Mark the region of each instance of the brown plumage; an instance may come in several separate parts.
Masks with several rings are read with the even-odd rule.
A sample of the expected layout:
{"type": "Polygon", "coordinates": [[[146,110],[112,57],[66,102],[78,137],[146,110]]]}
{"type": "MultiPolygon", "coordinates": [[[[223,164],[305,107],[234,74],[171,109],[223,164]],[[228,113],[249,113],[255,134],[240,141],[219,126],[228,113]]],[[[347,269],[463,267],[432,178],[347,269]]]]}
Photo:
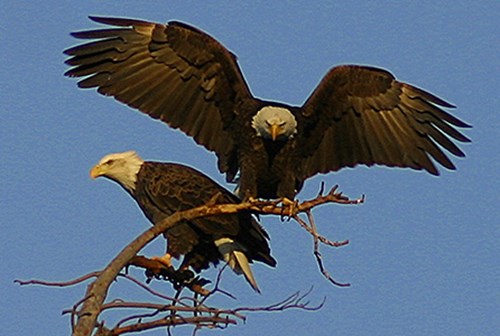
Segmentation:
{"type": "MultiPolygon", "coordinates": [[[[154,225],[176,212],[186,210],[204,205],[215,199],[216,204],[240,203],[238,197],[220,186],[208,177],[196,170],[180,164],[143,161],[134,151],[108,154],[91,171],[91,177],[104,176],[119,183],[136,201],[146,216],[154,225]]],[[[257,285],[249,265],[255,260],[274,267],[276,262],[270,253],[267,233],[249,212],[240,212],[236,214],[209,216],[183,222],[164,232],[167,239],[167,252],[170,257],[178,258],[183,257],[180,269],[191,268],[198,272],[224,259],[237,274],[243,273],[248,282],[258,291],[257,285]]]]}
{"type": "Polygon", "coordinates": [[[452,140],[470,142],[456,127],[471,127],[442,109],[454,107],[434,95],[408,84],[397,81],[389,71],[366,66],[344,65],[331,68],[301,108],[254,98],[243,77],[234,55],[209,35],[184,23],[174,22],[163,24],[127,19],[90,17],[94,21],[115,27],[72,33],[75,37],[92,41],[64,51],[70,58],[65,62],[73,67],[65,74],[72,77],[86,77],[77,84],[83,88],[96,88],[102,94],[112,96],[124,103],[185,132],[197,142],[216,154],[220,171],[225,173],[228,181],[233,182],[238,171],[240,175],[240,192],[243,197],[254,196],[267,198],[282,197],[293,198],[308,177],[362,164],[369,166],[378,165],[425,170],[434,175],[439,174],[432,160],[449,169],[456,169],[443,150],[460,157],[465,156],[452,140]]]}

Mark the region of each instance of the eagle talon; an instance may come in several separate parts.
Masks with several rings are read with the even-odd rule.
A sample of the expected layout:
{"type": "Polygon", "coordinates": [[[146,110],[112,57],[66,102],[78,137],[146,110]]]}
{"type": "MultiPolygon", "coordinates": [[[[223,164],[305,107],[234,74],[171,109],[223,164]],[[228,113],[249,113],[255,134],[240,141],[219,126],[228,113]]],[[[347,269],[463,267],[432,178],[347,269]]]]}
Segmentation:
{"type": "Polygon", "coordinates": [[[176,281],[182,284],[186,284],[190,282],[194,279],[195,275],[192,271],[188,270],[184,270],[182,271],[177,271],[176,274],[176,281]]]}
{"type": "Polygon", "coordinates": [[[171,266],[170,267],[158,268],[151,269],[149,268],[145,270],[145,274],[147,278],[146,282],[149,283],[154,279],[172,281],[173,277],[175,277],[176,272],[174,268],[171,266]]]}
{"type": "Polygon", "coordinates": [[[286,216],[289,220],[295,213],[295,212],[298,208],[299,203],[298,200],[291,200],[288,198],[284,197],[278,200],[281,205],[281,212],[280,219],[283,221],[286,216]]]}
{"type": "Polygon", "coordinates": [[[255,205],[260,203],[261,201],[257,198],[250,196],[248,197],[243,201],[248,202],[255,205]]]}
{"type": "Polygon", "coordinates": [[[205,285],[210,283],[211,281],[206,279],[199,276],[195,277],[194,273],[188,269],[183,271],[177,271],[175,275],[175,279],[170,279],[173,286],[176,291],[180,291],[184,288],[188,288],[192,291],[198,294],[205,296],[211,292],[204,288],[205,285]]]}

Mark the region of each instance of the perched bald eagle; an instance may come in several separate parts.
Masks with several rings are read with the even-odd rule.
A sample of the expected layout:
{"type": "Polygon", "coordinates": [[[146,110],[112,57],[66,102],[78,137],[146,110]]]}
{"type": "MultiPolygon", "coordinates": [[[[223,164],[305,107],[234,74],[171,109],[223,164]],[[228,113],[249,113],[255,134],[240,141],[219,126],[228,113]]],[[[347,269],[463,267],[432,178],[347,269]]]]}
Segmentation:
{"type": "Polygon", "coordinates": [[[456,169],[442,149],[462,158],[464,154],[451,140],[470,142],[456,127],[471,127],[443,110],[454,106],[421,89],[399,81],[388,71],[368,66],[344,65],[331,68],[301,108],[281,103],[261,100],[252,95],[233,54],[209,35],[184,23],[172,22],[165,24],[118,18],[90,17],[94,21],[113,26],[102,29],[72,33],[74,37],[91,41],[64,51],[70,58],[65,62],[73,67],[65,73],[71,77],[86,77],[77,84],[82,88],[97,88],[99,93],[109,96],[185,132],[197,142],[216,154],[220,171],[225,173],[228,181],[233,183],[239,170],[240,196],[269,198],[282,197],[293,198],[308,177],[362,164],[369,166],[380,165],[425,170],[434,175],[439,174],[431,158],[448,169],[456,169]]]}
{"type": "MultiPolygon", "coordinates": [[[[101,159],[99,163],[90,170],[93,178],[103,176],[117,182],[134,198],[146,216],[153,224],[158,223],[173,213],[204,205],[219,193],[216,204],[239,203],[238,197],[220,186],[208,177],[189,167],[173,163],[145,162],[133,150],[129,152],[110,154],[101,159]]],[[[180,269],[186,269],[190,267],[197,272],[209,267],[210,263],[217,264],[219,260],[225,260],[237,274],[243,274],[254,290],[259,291],[256,281],[248,264],[254,261],[259,261],[273,267],[277,264],[270,254],[268,235],[249,212],[205,217],[183,222],[166,231],[167,245],[167,255],[161,260],[170,266],[170,257],[178,258],[184,256],[180,269]]]]}

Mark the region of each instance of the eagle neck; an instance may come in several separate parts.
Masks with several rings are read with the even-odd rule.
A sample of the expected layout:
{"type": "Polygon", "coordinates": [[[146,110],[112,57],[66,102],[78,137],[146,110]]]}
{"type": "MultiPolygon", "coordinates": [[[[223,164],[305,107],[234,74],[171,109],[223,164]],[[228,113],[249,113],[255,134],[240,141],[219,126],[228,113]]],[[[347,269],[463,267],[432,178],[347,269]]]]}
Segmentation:
{"type": "Polygon", "coordinates": [[[133,164],[128,166],[126,171],[125,171],[114,179],[129,193],[133,196],[135,195],[139,178],[144,162],[137,161],[133,164]]]}

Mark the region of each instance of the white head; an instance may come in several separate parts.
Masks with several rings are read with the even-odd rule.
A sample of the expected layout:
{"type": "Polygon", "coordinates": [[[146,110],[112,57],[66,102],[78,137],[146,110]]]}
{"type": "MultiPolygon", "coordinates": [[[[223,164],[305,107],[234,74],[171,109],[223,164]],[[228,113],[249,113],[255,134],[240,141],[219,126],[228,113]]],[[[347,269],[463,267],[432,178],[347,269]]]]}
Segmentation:
{"type": "Polygon", "coordinates": [[[135,151],[128,151],[126,152],[109,154],[105,156],[91,169],[90,174],[92,178],[103,176],[113,180],[117,182],[130,192],[134,192],[138,173],[144,161],[139,157],[135,151]]]}
{"type": "Polygon", "coordinates": [[[297,122],[293,114],[287,108],[272,106],[266,106],[256,113],[252,120],[252,126],[256,131],[257,135],[264,138],[274,140],[286,140],[293,137],[294,134],[297,133],[297,122]]]}

